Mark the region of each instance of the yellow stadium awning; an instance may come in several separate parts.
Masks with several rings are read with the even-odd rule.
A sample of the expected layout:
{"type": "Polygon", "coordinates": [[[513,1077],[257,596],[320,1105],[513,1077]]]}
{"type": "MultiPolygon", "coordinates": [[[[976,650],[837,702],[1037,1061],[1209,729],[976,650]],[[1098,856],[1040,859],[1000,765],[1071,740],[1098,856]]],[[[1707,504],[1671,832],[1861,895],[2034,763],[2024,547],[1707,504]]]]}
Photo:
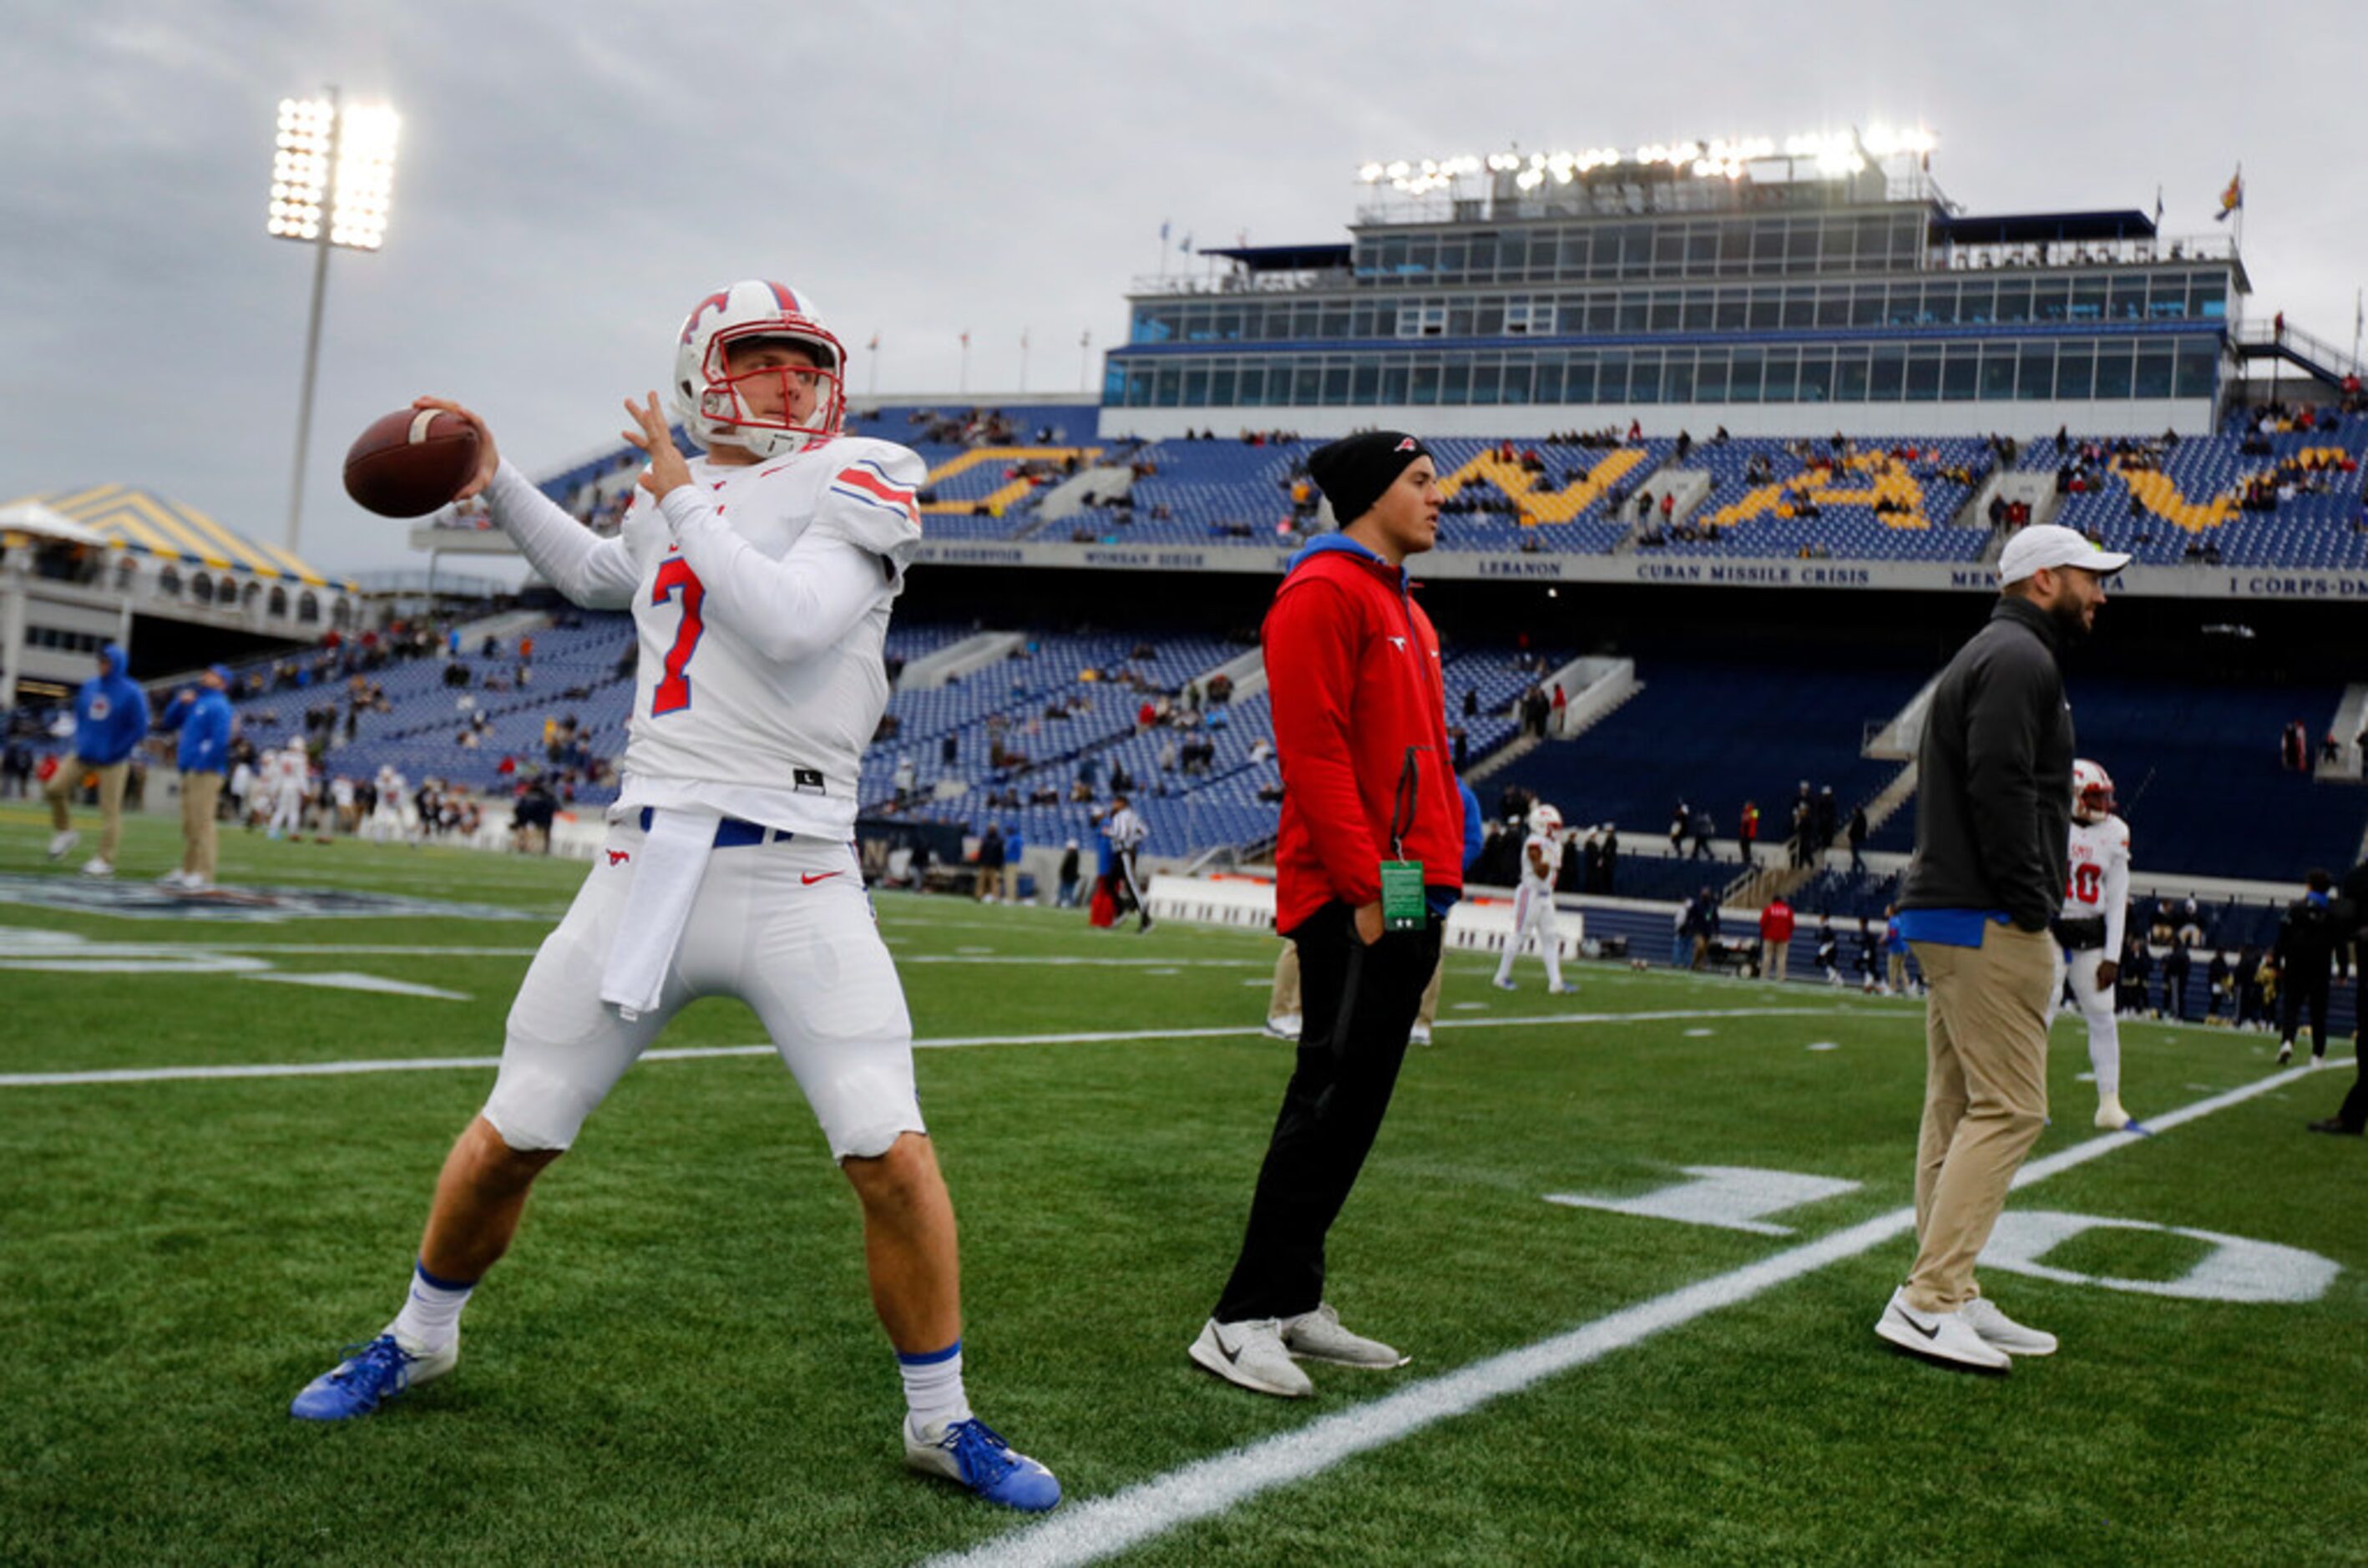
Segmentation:
{"type": "Polygon", "coordinates": [[[102,484],[79,489],[56,491],[17,498],[19,503],[41,506],[96,532],[109,544],[137,553],[218,570],[234,570],[265,578],[354,592],[352,582],[332,581],[291,552],[238,535],[204,512],[142,488],[118,484],[102,484]]]}

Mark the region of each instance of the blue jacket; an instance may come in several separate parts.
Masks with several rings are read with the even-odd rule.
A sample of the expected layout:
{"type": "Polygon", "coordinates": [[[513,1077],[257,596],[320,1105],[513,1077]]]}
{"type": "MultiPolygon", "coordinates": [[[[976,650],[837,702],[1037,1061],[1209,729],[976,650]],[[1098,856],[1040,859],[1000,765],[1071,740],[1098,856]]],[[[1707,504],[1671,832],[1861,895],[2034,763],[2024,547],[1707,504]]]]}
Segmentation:
{"type": "Polygon", "coordinates": [[[233,717],[225,693],[200,687],[194,688],[194,701],[183,704],[176,698],[157,722],[158,730],[180,732],[176,765],[183,771],[213,771],[226,773],[233,717]]]}
{"type": "Polygon", "coordinates": [[[120,645],[110,642],[102,649],[103,672],[82,684],[75,699],[74,756],[85,765],[102,767],[124,761],[150,731],[150,712],[142,689],[127,676],[128,658],[120,645]]]}

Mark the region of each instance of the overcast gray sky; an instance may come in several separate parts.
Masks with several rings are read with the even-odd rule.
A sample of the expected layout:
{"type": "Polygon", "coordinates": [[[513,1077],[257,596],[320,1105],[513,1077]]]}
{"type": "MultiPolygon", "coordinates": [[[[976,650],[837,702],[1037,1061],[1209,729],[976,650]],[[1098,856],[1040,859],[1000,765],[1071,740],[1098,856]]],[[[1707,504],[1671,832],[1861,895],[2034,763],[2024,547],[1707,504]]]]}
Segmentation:
{"type": "Polygon", "coordinates": [[[283,529],[312,255],[263,233],[277,100],[336,83],[353,101],[389,99],[405,119],[386,249],[334,258],[302,549],[333,569],[410,563],[403,526],[358,512],[337,483],[343,449],[368,420],[429,389],[471,401],[529,472],[584,453],[618,428],[618,398],[662,381],[678,321],[708,290],[737,277],[774,275],[815,296],[850,347],[882,333],[881,392],[951,390],[969,328],[973,391],[1017,389],[1024,329],[1033,391],[1076,391],[1079,334],[1118,340],[1128,279],[1158,265],[1161,222],[1205,244],[1343,239],[1361,160],[1758,134],[1921,120],[1941,137],[1934,177],[1973,212],[2167,204],[2166,233],[2212,233],[2216,194],[2242,160],[2255,309],[2348,344],[2368,244],[2352,101],[2368,14],[2355,0],[2305,0],[2271,24],[2192,0],[1680,6],[1114,3],[647,6],[604,0],[529,6],[511,0],[0,0],[9,65],[0,198],[0,498],[107,481],[148,485],[272,542],[283,529]]]}

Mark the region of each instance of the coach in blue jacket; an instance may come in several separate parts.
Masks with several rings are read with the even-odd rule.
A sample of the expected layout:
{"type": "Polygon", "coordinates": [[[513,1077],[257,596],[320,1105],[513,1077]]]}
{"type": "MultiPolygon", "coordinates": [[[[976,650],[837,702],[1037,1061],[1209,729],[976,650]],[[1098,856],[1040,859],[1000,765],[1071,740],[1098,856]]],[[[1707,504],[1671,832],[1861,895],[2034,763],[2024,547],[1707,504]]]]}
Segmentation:
{"type": "Polygon", "coordinates": [[[169,884],[198,892],[211,888],[216,861],[216,812],[227,774],[233,721],[226,692],[231,677],[225,665],[214,665],[201,676],[198,687],[180,689],[157,723],[160,730],[180,732],[177,754],[185,852],[181,869],[163,879],[169,884]]]}
{"type": "Polygon", "coordinates": [[[86,876],[111,876],[120,839],[122,805],[131,753],[149,732],[150,711],[142,691],[127,675],[128,660],[123,647],[110,642],[100,651],[97,674],[80,686],[74,703],[75,727],[72,751],[63,758],[43,790],[52,817],[53,835],[49,846],[50,858],[60,859],[74,847],[80,835],[72,826],[68,805],[85,774],[97,777],[102,827],[97,854],[81,868],[86,876]]]}

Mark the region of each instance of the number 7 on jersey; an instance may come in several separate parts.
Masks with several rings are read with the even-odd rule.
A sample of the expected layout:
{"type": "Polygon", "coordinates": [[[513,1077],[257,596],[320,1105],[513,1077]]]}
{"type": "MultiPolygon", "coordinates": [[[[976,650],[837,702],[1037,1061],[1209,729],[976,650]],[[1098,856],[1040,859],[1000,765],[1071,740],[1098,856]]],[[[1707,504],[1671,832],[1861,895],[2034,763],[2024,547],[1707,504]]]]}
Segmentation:
{"type": "Polygon", "coordinates": [[[703,631],[702,607],[705,588],[686,561],[677,555],[666,558],[656,571],[650,603],[657,606],[679,592],[682,615],[674,642],[665,656],[663,675],[654,687],[652,717],[661,716],[690,707],[692,695],[687,667],[703,631]]]}

